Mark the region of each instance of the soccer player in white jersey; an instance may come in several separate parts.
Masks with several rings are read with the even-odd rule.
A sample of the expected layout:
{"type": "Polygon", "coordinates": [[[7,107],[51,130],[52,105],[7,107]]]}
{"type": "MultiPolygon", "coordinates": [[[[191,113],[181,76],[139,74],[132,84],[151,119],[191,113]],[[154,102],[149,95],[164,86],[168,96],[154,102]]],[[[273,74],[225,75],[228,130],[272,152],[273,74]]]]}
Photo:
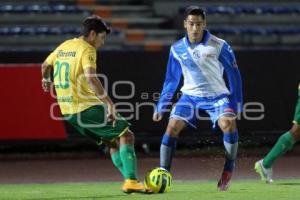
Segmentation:
{"type": "Polygon", "coordinates": [[[225,150],[225,162],[222,174],[217,186],[219,190],[224,191],[228,189],[234,168],[238,145],[238,132],[235,119],[237,114],[242,111],[242,103],[243,99],[241,78],[233,52],[227,42],[211,34],[206,28],[206,16],[204,11],[198,6],[188,6],[185,11],[184,27],[186,31],[186,35],[171,46],[167,68],[166,76],[160,98],[153,116],[153,121],[160,121],[176,90],[180,81],[182,74],[184,79],[183,85],[181,89],[182,95],[172,110],[166,131],[162,139],[160,151],[160,167],[170,170],[173,156],[176,149],[176,142],[181,130],[188,125],[196,128],[197,114],[199,110],[203,110],[208,113],[214,125],[217,123],[223,133],[223,139],[225,150]],[[225,70],[228,81],[229,89],[227,87],[223,78],[223,71],[225,70]]]}

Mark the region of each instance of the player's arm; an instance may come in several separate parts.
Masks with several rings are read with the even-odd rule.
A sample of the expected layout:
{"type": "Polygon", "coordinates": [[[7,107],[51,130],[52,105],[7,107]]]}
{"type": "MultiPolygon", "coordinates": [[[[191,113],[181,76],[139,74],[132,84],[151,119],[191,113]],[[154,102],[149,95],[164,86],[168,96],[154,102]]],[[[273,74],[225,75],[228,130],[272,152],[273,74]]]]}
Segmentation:
{"type": "Polygon", "coordinates": [[[162,118],[163,113],[164,113],[166,108],[172,99],[175,92],[177,88],[181,78],[182,72],[179,62],[174,56],[172,48],[171,48],[170,52],[167,66],[167,70],[165,79],[162,91],[157,105],[155,111],[153,115],[153,120],[156,121],[160,121],[162,118]]]}
{"type": "Polygon", "coordinates": [[[43,62],[41,66],[42,82],[42,87],[45,92],[49,92],[50,91],[51,83],[50,74],[53,67],[54,66],[50,63],[53,63],[54,55],[56,54],[52,53],[47,57],[46,61],[43,62]]]}
{"type": "Polygon", "coordinates": [[[96,69],[93,67],[86,67],[84,70],[84,74],[87,81],[89,85],[92,90],[100,100],[108,106],[108,116],[109,121],[115,121],[116,117],[116,113],[114,105],[112,101],[105,90],[101,82],[97,77],[96,69]]]}
{"type": "Polygon", "coordinates": [[[95,94],[102,102],[106,104],[108,108],[107,113],[108,111],[107,115],[108,121],[112,121],[115,122],[116,116],[115,106],[114,105],[97,76],[96,67],[97,66],[96,61],[96,51],[95,49],[91,47],[92,48],[87,48],[83,53],[82,55],[81,62],[83,69],[85,77],[90,87],[95,94]]]}
{"type": "Polygon", "coordinates": [[[234,54],[230,46],[226,43],[224,43],[219,56],[219,60],[222,64],[225,70],[227,77],[229,85],[230,93],[230,100],[233,105],[236,112],[242,112],[243,97],[242,86],[242,82],[239,70],[236,61],[234,54]]]}

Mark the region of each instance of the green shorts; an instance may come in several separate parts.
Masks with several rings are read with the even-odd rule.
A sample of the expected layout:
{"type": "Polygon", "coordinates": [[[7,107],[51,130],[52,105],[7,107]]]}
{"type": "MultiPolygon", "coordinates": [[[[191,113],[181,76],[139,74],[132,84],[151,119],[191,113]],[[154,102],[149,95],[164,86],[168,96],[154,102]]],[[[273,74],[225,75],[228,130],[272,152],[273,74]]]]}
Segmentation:
{"type": "Polygon", "coordinates": [[[296,109],[293,121],[293,123],[298,124],[300,125],[300,88],[298,91],[298,100],[296,105],[296,109]]]}
{"type": "Polygon", "coordinates": [[[106,105],[97,105],[89,108],[79,113],[68,115],[64,115],[65,120],[75,127],[83,136],[88,136],[97,141],[97,143],[110,143],[112,142],[123,134],[128,130],[130,125],[124,118],[119,115],[114,127],[111,122],[107,122],[106,111],[106,105]]]}

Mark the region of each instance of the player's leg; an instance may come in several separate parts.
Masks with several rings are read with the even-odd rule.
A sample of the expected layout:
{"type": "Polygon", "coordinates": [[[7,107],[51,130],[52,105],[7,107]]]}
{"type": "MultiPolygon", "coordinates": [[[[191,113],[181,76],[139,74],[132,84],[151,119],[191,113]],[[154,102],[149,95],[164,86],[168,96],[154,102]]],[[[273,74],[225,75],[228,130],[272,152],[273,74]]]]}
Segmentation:
{"type": "MultiPolygon", "coordinates": [[[[114,165],[121,173],[125,178],[124,171],[122,162],[120,156],[119,146],[119,142],[116,138],[120,133],[117,131],[113,132],[111,126],[106,122],[105,118],[106,116],[105,107],[101,105],[96,105],[98,106],[93,106],[77,114],[69,115],[65,115],[65,119],[79,131],[82,135],[87,136],[93,139],[98,143],[103,143],[108,146],[109,145],[111,158],[114,165]],[[109,138],[106,138],[105,135],[109,136],[109,138]]],[[[120,123],[118,123],[121,130],[128,127],[128,124],[123,124],[124,127],[120,127],[120,123]]]]}
{"type": "Polygon", "coordinates": [[[147,193],[151,193],[151,191],[146,189],[143,184],[139,183],[137,179],[137,170],[136,157],[134,147],[134,137],[133,133],[129,130],[121,136],[119,140],[114,140],[114,142],[110,142],[109,145],[106,141],[105,143],[110,146],[110,152],[112,161],[115,167],[119,169],[125,180],[123,185],[122,188],[123,192],[127,193],[138,192],[147,193]]]}
{"type": "Polygon", "coordinates": [[[290,130],[279,137],[276,143],[271,150],[266,156],[263,160],[263,166],[266,168],[271,168],[276,159],[287,152],[288,150],[292,149],[292,148],[296,141],[295,139],[299,137],[299,133],[296,133],[300,131],[299,125],[295,124],[294,124],[291,130],[290,130]]]}
{"type": "Polygon", "coordinates": [[[235,118],[223,116],[218,120],[218,124],[221,129],[223,133],[223,142],[225,149],[225,154],[226,158],[224,166],[224,171],[232,172],[235,166],[235,160],[237,155],[238,143],[238,131],[237,131],[235,118]]]}
{"type": "Polygon", "coordinates": [[[113,145],[107,145],[110,147],[110,151],[111,159],[114,165],[120,172],[125,179],[125,173],[123,165],[120,154],[119,146],[117,141],[116,139],[113,145]]]}
{"type": "Polygon", "coordinates": [[[261,180],[264,182],[268,183],[272,183],[273,182],[272,175],[272,166],[277,159],[281,156],[285,154],[288,150],[292,149],[295,143],[295,142],[299,141],[300,135],[300,127],[298,124],[294,124],[292,128],[292,129],[280,136],[275,144],[266,156],[262,159],[256,162],[254,167],[256,172],[261,176],[261,180]]]}
{"type": "Polygon", "coordinates": [[[214,98],[215,99],[210,99],[205,102],[206,104],[200,106],[201,109],[206,110],[209,114],[212,121],[215,127],[216,122],[223,133],[223,142],[225,149],[225,161],[223,170],[222,175],[217,185],[219,189],[223,191],[228,189],[232,175],[235,165],[236,155],[237,157],[238,141],[238,131],[236,127],[236,115],[231,107],[231,105],[227,96],[228,95],[222,95],[214,98]]]}
{"type": "Polygon", "coordinates": [[[176,104],[171,113],[169,122],[161,142],[160,153],[160,167],[161,167],[169,171],[170,171],[171,167],[172,160],[176,149],[177,140],[178,136],[180,133],[186,126],[188,124],[194,127],[196,126],[194,125],[195,119],[195,106],[193,102],[189,96],[184,94],[183,94],[176,104]]]}
{"type": "Polygon", "coordinates": [[[134,146],[134,134],[128,129],[125,133],[121,135],[119,140],[120,142],[120,156],[123,166],[125,180],[123,185],[122,188],[123,192],[127,193],[138,192],[146,193],[150,193],[151,191],[146,189],[143,184],[138,182],[137,173],[137,161],[134,146]]]}
{"type": "Polygon", "coordinates": [[[137,161],[134,146],[134,135],[129,129],[127,130],[126,130],[124,134],[121,135],[119,139],[120,143],[120,157],[122,162],[124,173],[125,180],[123,185],[122,187],[122,191],[126,193],[138,192],[141,193],[152,193],[152,191],[144,186],[142,183],[138,182],[137,171],[137,161]]]}
{"type": "Polygon", "coordinates": [[[71,122],[74,126],[80,128],[83,134],[90,137],[98,142],[101,141],[108,145],[111,149],[110,151],[114,165],[119,169],[125,179],[125,181],[122,187],[122,190],[129,193],[134,192],[139,192],[146,193],[151,192],[144,188],[143,184],[141,184],[137,181],[136,168],[136,160],[134,148],[134,138],[133,134],[129,129],[129,123],[123,118],[119,115],[114,126],[111,122],[107,122],[106,117],[106,108],[102,105],[96,105],[98,106],[93,106],[73,116],[71,122]],[[116,145],[118,142],[120,147],[119,146],[119,150],[116,145]]]}
{"type": "Polygon", "coordinates": [[[181,131],[186,125],[186,124],[183,120],[175,118],[171,118],[169,121],[165,134],[164,134],[161,142],[160,151],[160,167],[161,167],[169,171],[170,171],[173,157],[176,149],[177,140],[178,136],[181,131]]]}
{"type": "Polygon", "coordinates": [[[296,142],[300,141],[300,125],[295,123],[292,127],[292,130],[291,128],[290,132],[292,136],[294,141],[296,142]]]}
{"type": "Polygon", "coordinates": [[[138,182],[137,171],[137,161],[134,146],[134,135],[129,129],[129,124],[125,119],[119,116],[114,126],[110,122],[105,127],[88,129],[93,132],[98,136],[101,136],[102,140],[106,143],[109,141],[113,141],[117,140],[119,144],[119,149],[115,148],[111,148],[112,155],[117,168],[121,167],[120,170],[125,180],[122,186],[122,191],[126,193],[138,192],[141,193],[151,193],[151,191],[145,188],[143,184],[138,182]]]}
{"type": "Polygon", "coordinates": [[[237,154],[238,146],[238,132],[236,126],[236,122],[234,117],[230,116],[223,115],[218,121],[218,124],[221,129],[223,133],[223,142],[225,149],[225,161],[223,169],[222,176],[218,183],[218,188],[221,190],[227,190],[232,176],[233,171],[235,167],[235,162],[237,154]]]}
{"type": "Polygon", "coordinates": [[[100,128],[91,128],[88,130],[99,136],[100,136],[103,142],[109,146],[112,160],[114,165],[119,169],[125,179],[137,180],[137,175],[136,156],[134,146],[134,135],[129,129],[129,125],[126,120],[119,116],[119,120],[118,118],[114,127],[110,122],[109,124],[100,128]]]}
{"type": "Polygon", "coordinates": [[[275,161],[281,156],[283,155],[289,150],[293,148],[294,144],[300,140],[300,90],[298,100],[296,107],[293,123],[294,123],[291,129],[287,132],[280,136],[276,143],[270,151],[263,159],[256,162],[255,165],[255,169],[257,173],[261,176],[262,181],[267,182],[265,183],[270,183],[273,181],[272,178],[272,166],[275,161]]]}
{"type": "Polygon", "coordinates": [[[300,121],[300,89],[299,91],[299,96],[298,101],[296,107],[294,118],[293,122],[294,124],[290,130],[282,135],[277,141],[273,148],[263,160],[263,166],[266,168],[271,168],[276,159],[285,153],[292,148],[295,143],[295,142],[299,141],[300,137],[300,125],[299,127],[300,121]]]}
{"type": "Polygon", "coordinates": [[[124,171],[125,179],[132,179],[137,180],[137,171],[136,156],[134,146],[134,134],[129,130],[128,129],[125,133],[120,136],[120,157],[123,165],[124,171]]]}

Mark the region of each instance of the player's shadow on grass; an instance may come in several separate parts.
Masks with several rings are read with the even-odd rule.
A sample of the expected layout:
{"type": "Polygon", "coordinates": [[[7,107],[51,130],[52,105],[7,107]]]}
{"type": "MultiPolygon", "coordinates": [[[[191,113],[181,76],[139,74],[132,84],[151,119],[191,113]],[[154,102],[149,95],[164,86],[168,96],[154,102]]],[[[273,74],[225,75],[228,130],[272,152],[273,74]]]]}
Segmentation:
{"type": "Polygon", "coordinates": [[[295,185],[296,186],[300,186],[300,182],[298,183],[293,182],[289,183],[276,183],[276,185],[281,185],[279,186],[284,185],[291,186],[295,185]]]}

